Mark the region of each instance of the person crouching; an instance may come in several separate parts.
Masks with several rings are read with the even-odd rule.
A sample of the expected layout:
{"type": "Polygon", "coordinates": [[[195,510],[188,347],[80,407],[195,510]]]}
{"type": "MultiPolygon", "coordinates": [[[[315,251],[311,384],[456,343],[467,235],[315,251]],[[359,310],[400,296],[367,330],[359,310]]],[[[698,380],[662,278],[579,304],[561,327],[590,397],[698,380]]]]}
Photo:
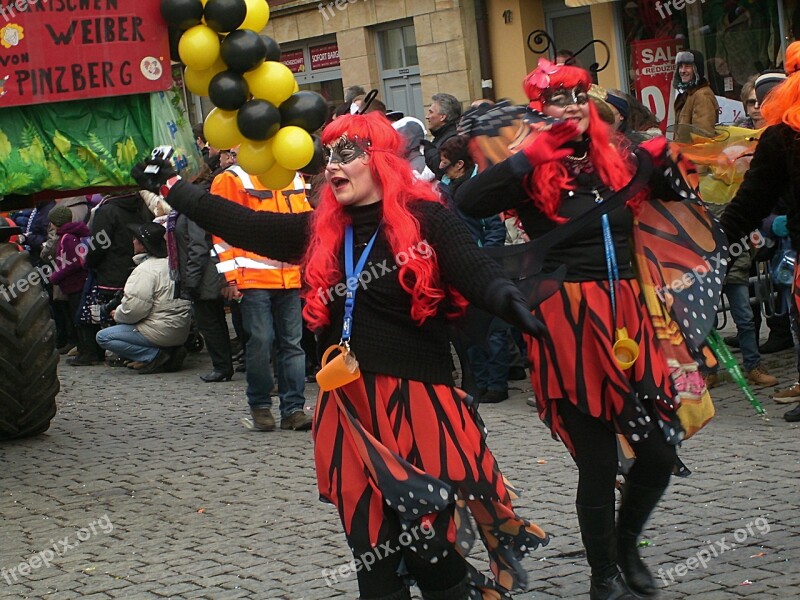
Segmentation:
{"type": "Polygon", "coordinates": [[[149,222],[142,224],[129,226],[134,235],[133,243],[135,268],[126,282],[121,303],[109,313],[117,324],[102,330],[97,334],[97,341],[100,346],[115,353],[124,359],[139,364],[138,372],[142,374],[179,370],[186,352],[182,345],[189,335],[191,302],[176,297],[175,283],[170,276],[164,227],[156,223],[149,222]]]}

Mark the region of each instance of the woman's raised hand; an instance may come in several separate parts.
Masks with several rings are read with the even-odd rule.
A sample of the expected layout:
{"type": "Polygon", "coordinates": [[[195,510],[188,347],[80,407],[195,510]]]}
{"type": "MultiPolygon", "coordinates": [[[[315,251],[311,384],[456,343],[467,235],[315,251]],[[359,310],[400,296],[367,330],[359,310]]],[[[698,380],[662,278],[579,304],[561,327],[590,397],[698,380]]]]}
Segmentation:
{"type": "Polygon", "coordinates": [[[531,165],[535,167],[547,162],[560,160],[574,152],[569,148],[561,148],[563,144],[577,136],[579,132],[577,125],[570,121],[561,121],[554,124],[548,129],[541,132],[528,144],[522,150],[531,165]]]}

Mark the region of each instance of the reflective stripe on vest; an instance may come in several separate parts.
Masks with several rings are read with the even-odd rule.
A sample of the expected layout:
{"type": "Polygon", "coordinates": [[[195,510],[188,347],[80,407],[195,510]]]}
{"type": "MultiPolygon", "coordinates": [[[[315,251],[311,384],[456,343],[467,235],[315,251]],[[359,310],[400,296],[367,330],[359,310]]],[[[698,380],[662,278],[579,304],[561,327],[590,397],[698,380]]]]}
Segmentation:
{"type": "Polygon", "coordinates": [[[225,273],[240,268],[244,268],[258,270],[269,270],[282,269],[286,267],[286,263],[265,258],[259,259],[239,256],[232,259],[219,262],[216,266],[218,273],[225,273]]]}
{"type": "MultiPolygon", "coordinates": [[[[246,191],[250,194],[255,196],[259,196],[259,192],[270,191],[262,187],[260,189],[255,187],[250,175],[246,172],[238,165],[235,165],[228,168],[228,170],[236,175],[241,181],[246,191]]],[[[293,181],[293,185],[296,190],[302,190],[307,189],[306,185],[302,177],[299,173],[296,173],[293,181]]]]}

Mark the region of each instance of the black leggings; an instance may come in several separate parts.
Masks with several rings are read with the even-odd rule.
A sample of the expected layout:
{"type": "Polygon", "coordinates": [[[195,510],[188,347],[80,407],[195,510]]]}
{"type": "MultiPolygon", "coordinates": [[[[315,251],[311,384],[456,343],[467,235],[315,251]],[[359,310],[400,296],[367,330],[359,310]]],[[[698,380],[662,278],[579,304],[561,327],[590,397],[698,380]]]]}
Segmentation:
{"type": "Polygon", "coordinates": [[[387,508],[384,512],[384,520],[379,537],[378,546],[373,549],[354,531],[347,537],[355,559],[361,563],[361,567],[357,572],[360,598],[365,600],[379,598],[389,595],[405,587],[403,580],[397,573],[401,560],[405,559],[405,565],[411,578],[415,580],[422,590],[431,592],[450,589],[462,581],[467,574],[465,562],[455,549],[454,544],[447,540],[448,514],[443,514],[429,527],[423,527],[417,522],[406,531],[402,530],[396,513],[387,508]],[[427,557],[436,555],[437,562],[432,564],[427,557]],[[447,555],[442,557],[443,551],[447,551],[447,555]],[[364,566],[368,562],[372,564],[368,567],[364,566]]]}
{"type": "MultiPolygon", "coordinates": [[[[618,463],[616,434],[599,420],[582,412],[567,400],[558,400],[558,411],[569,434],[575,452],[574,459],[580,472],[577,495],[577,504],[584,506],[600,506],[614,502],[614,494],[618,463]]],[[[664,489],[667,486],[677,458],[675,447],[669,445],[656,427],[645,440],[630,443],[637,457],[627,479],[645,487],[664,489]]]]}

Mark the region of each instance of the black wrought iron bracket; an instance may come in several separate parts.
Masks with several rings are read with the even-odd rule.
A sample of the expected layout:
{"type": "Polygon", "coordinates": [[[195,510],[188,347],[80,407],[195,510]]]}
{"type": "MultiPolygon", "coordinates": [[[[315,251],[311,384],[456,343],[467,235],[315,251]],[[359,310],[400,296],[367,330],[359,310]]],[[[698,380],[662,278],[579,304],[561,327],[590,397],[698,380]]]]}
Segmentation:
{"type": "MultiPolygon", "coordinates": [[[[555,53],[557,47],[554,39],[545,30],[534,30],[529,35],[526,42],[529,50],[535,54],[544,54],[551,50],[555,53]]],[[[601,67],[598,62],[593,62],[588,69],[591,73],[596,73],[606,69],[610,61],[610,47],[603,41],[598,39],[594,39],[588,42],[577,51],[573,53],[573,57],[567,60],[565,64],[571,64],[580,54],[593,45],[597,45],[602,46],[605,50],[605,60],[601,67]]]]}

